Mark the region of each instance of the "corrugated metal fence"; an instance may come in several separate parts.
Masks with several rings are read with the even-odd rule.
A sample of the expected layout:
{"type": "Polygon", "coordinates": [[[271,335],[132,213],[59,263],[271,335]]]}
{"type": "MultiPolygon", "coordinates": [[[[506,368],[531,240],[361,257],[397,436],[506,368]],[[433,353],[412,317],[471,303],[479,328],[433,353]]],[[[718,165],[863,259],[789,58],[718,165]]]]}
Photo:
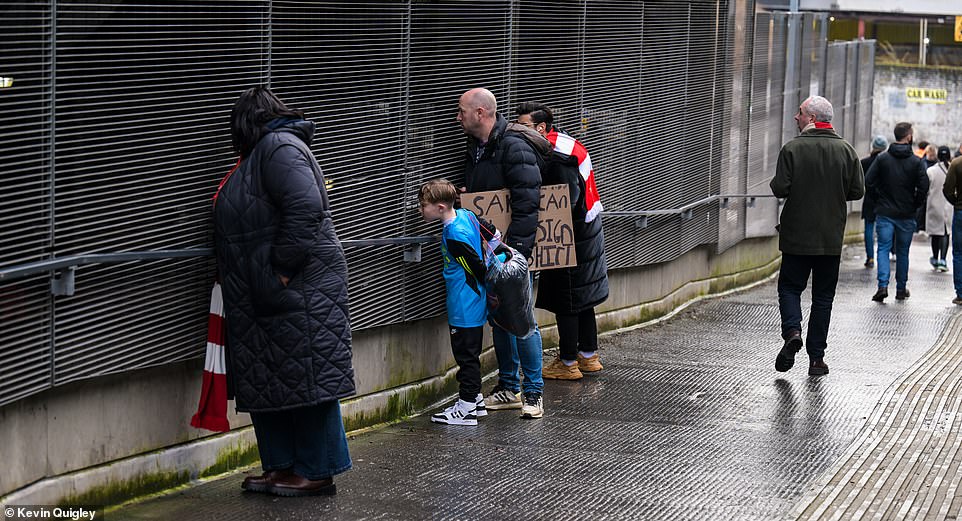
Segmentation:
{"type": "MultiPolygon", "coordinates": [[[[606,210],[605,229],[611,269],[668,261],[703,243],[724,250],[746,237],[773,235],[778,208],[773,199],[717,199],[719,195],[765,194],[780,144],[794,135],[790,112],[808,93],[825,93],[835,104],[840,133],[864,150],[870,137],[873,42],[826,43],[824,15],[756,13],[752,0],[546,1],[451,1],[343,2],[264,0],[145,1],[15,0],[0,5],[0,76],[13,78],[13,86],[0,89],[0,147],[4,168],[0,190],[0,269],[78,254],[210,247],[210,200],[217,183],[235,161],[229,148],[228,113],[235,98],[245,87],[266,82],[290,105],[304,110],[319,125],[314,150],[325,172],[341,239],[396,238],[435,234],[437,230],[419,220],[415,189],[423,180],[441,175],[459,182],[464,143],[455,115],[459,94],[472,86],[490,87],[509,119],[518,101],[540,100],[554,107],[560,126],[583,141],[591,152],[606,210]],[[795,42],[788,41],[789,23],[802,24],[795,42]],[[786,74],[787,57],[795,54],[797,71],[786,74]]],[[[203,350],[212,261],[204,257],[81,266],[76,271],[76,295],[52,297],[48,273],[0,281],[0,405],[72,380],[197,357],[203,350]]],[[[422,263],[405,263],[403,245],[349,247],[353,327],[359,329],[435,316],[444,312],[437,243],[425,245],[422,263]]]]}

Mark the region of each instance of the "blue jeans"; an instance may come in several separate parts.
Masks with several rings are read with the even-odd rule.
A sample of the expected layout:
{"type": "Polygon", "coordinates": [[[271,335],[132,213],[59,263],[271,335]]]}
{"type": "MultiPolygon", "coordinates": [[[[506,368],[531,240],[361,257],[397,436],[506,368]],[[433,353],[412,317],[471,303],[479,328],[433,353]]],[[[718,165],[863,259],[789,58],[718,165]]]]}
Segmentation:
{"type": "Polygon", "coordinates": [[[542,377],[543,351],[540,329],[536,327],[535,332],[526,339],[521,339],[509,333],[497,326],[492,325],[493,340],[499,369],[499,386],[514,392],[535,393],[542,394],[544,385],[542,377]],[[520,380],[519,373],[519,365],[524,377],[523,385],[520,380]]]}
{"type": "Polygon", "coordinates": [[[953,280],[956,297],[962,298],[962,234],[962,210],[955,210],[953,215],[952,228],[951,232],[952,250],[953,280]]]}
{"type": "Polygon", "coordinates": [[[878,267],[877,276],[879,288],[887,288],[889,284],[890,272],[889,254],[892,250],[894,241],[896,260],[896,280],[897,290],[901,291],[906,289],[909,264],[909,250],[916,227],[916,222],[915,218],[895,219],[877,214],[876,229],[878,237],[878,267]]]}
{"type": "Polygon", "coordinates": [[[874,239],[875,233],[875,220],[864,220],[864,238],[866,253],[866,259],[875,259],[875,243],[874,239]]]}
{"type": "Polygon", "coordinates": [[[348,449],[339,402],[335,400],[316,405],[275,412],[250,413],[255,432],[262,466],[265,471],[293,468],[295,474],[311,480],[325,479],[350,469],[352,465],[348,449]]]}
{"type": "Polygon", "coordinates": [[[834,298],[839,274],[840,256],[818,255],[796,255],[783,253],[777,285],[777,289],[783,339],[787,339],[791,330],[802,331],[801,322],[802,318],[801,295],[805,289],[810,275],[812,282],[812,303],[805,345],[809,357],[815,361],[824,357],[834,298]]]}

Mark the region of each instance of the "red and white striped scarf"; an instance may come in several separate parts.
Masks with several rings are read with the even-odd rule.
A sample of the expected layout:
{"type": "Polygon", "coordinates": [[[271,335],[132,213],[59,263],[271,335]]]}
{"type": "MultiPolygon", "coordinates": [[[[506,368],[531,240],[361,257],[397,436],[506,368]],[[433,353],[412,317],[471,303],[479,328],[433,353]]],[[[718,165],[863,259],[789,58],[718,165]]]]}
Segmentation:
{"type": "Polygon", "coordinates": [[[581,142],[570,136],[553,129],[546,136],[556,151],[564,154],[573,156],[578,159],[579,171],[585,183],[585,198],[586,212],[585,222],[590,222],[603,211],[599,193],[596,184],[592,164],[588,152],[581,142]]]}
{"type": "Polygon", "coordinates": [[[227,388],[225,350],[224,309],[220,283],[215,282],[211,295],[211,303],[208,318],[208,334],[206,352],[205,367],[203,373],[201,394],[197,411],[190,420],[190,426],[218,432],[224,432],[231,429],[227,417],[227,388]]]}

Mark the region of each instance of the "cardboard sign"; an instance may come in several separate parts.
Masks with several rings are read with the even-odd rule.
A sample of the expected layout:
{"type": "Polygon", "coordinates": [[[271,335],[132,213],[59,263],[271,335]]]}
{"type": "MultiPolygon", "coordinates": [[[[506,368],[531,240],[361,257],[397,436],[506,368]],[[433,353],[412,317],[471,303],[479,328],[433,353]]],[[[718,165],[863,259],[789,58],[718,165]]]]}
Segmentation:
{"type": "MultiPolygon", "coordinates": [[[[571,214],[571,202],[568,186],[563,184],[542,186],[539,208],[539,221],[535,244],[529,269],[532,271],[576,266],[575,245],[571,214]]],[[[495,225],[504,234],[511,221],[510,192],[506,189],[494,191],[467,193],[461,195],[461,206],[471,211],[495,225]]]]}

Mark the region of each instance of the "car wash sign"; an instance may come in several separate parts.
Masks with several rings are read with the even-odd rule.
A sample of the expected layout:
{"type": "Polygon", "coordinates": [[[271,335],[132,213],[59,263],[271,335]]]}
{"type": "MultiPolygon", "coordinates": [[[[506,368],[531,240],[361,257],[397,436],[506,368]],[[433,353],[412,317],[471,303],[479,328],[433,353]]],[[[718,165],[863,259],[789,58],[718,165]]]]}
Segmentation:
{"type": "Polygon", "coordinates": [[[924,88],[908,87],[906,90],[906,96],[909,102],[923,103],[946,104],[948,93],[946,89],[938,89],[924,88]]]}

